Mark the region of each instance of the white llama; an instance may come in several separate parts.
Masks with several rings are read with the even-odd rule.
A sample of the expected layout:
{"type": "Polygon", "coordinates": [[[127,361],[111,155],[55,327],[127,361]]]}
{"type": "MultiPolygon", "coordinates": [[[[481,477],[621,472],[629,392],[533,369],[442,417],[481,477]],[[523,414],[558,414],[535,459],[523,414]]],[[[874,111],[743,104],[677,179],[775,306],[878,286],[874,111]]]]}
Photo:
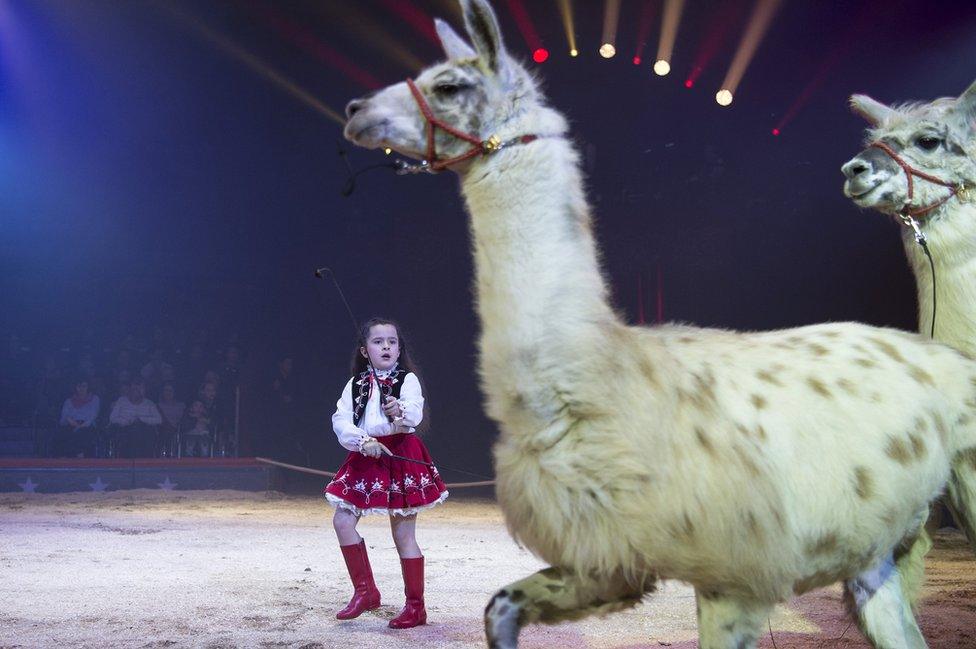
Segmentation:
{"type": "MultiPolygon", "coordinates": [[[[975,83],[957,99],[945,98],[928,103],[889,107],[863,95],[853,95],[850,100],[853,109],[869,121],[868,147],[841,167],[846,179],[844,191],[858,206],[873,208],[892,216],[913,214],[927,241],[934,263],[938,298],[934,338],[976,356],[976,240],[973,236],[973,225],[976,221],[976,87],[975,83]],[[913,171],[919,171],[946,185],[916,175],[913,171]]],[[[933,297],[930,265],[910,226],[902,232],[905,249],[917,279],[920,332],[932,331],[933,297]]]]}
{"type": "Polygon", "coordinates": [[[347,106],[346,137],[365,148],[385,147],[457,172],[471,217],[481,331],[480,369],[487,410],[502,430],[495,451],[498,499],[513,537],[553,566],[498,590],[485,612],[487,638],[491,647],[515,647],[523,625],[575,619],[634,606],[661,578],[687,581],[696,589],[700,643],[703,649],[754,648],[773,606],[791,596],[844,579],[860,627],[878,649],[918,648],[926,646],[902,592],[899,558],[918,533],[929,503],[948,483],[956,504],[968,513],[976,499],[976,364],[956,351],[913,334],[849,323],[752,334],[674,326],[643,328],[624,326],[608,304],[577,160],[563,117],[547,106],[530,76],[504,49],[494,14],[485,0],[461,0],[464,19],[473,48],[439,20],[436,27],[449,60],[347,106]]]}
{"type": "MultiPolygon", "coordinates": [[[[892,216],[904,226],[902,235],[907,257],[916,276],[920,331],[976,357],[976,243],[972,240],[970,224],[976,219],[976,97],[976,82],[957,99],[945,98],[931,102],[889,107],[865,95],[853,95],[850,99],[851,107],[872,125],[867,134],[867,148],[843,165],[845,195],[861,207],[873,208],[892,216]],[[931,264],[917,238],[912,220],[925,240],[932,258],[931,264]],[[932,267],[937,279],[933,287],[932,267]]],[[[924,531],[910,552],[920,560],[912,562],[917,570],[906,593],[913,602],[921,585],[922,558],[932,544],[924,531]]],[[[966,528],[971,539],[973,530],[966,528]]]]}

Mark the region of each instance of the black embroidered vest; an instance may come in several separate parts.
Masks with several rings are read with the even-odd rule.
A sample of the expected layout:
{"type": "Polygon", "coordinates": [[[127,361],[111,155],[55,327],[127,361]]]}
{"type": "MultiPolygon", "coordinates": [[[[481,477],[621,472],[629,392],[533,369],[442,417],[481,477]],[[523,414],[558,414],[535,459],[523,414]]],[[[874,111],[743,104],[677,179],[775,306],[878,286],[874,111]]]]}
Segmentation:
{"type": "MultiPolygon", "coordinates": [[[[359,426],[363,418],[370,394],[372,382],[370,372],[367,370],[353,377],[352,387],[354,424],[359,426]]],[[[381,393],[384,400],[389,396],[399,399],[403,381],[409,370],[398,368],[385,378],[379,378],[381,393]]]]}

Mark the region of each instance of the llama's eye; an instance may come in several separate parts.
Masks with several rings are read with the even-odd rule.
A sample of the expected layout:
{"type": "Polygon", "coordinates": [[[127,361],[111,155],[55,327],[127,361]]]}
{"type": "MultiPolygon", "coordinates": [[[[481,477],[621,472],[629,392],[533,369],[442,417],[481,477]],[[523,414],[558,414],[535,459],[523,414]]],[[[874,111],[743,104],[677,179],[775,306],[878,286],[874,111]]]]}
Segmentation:
{"type": "Polygon", "coordinates": [[[924,150],[929,151],[935,150],[943,142],[939,138],[932,136],[921,136],[916,141],[916,146],[924,150]]]}
{"type": "Polygon", "coordinates": [[[443,97],[454,97],[461,89],[461,84],[446,83],[442,83],[434,86],[434,91],[439,95],[443,97]]]}

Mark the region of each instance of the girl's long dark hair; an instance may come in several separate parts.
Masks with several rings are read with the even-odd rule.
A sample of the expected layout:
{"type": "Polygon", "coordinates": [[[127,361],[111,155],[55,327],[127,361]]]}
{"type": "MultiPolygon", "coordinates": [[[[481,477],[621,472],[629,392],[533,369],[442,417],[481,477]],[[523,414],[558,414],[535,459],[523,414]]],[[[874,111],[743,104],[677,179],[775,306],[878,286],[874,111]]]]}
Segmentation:
{"type": "MultiPolygon", "coordinates": [[[[356,343],[351,362],[351,373],[354,377],[368,370],[367,360],[361,352],[363,344],[368,341],[371,328],[377,325],[391,325],[396,329],[400,351],[397,366],[416,375],[423,387],[422,376],[410,353],[410,348],[404,335],[403,329],[395,320],[377,317],[373,317],[366,321],[360,329],[360,336],[356,343]]],[[[430,427],[429,398],[425,392],[425,403],[423,411],[423,419],[414,434],[420,435],[426,432],[430,427]]]]}

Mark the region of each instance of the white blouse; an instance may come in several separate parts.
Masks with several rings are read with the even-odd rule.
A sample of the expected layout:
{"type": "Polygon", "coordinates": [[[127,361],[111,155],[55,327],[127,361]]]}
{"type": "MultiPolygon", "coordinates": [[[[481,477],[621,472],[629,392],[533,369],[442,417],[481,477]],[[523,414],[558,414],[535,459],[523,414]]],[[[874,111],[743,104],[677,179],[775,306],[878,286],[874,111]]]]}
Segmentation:
{"type": "Polygon", "coordinates": [[[347,382],[336,405],[336,410],[332,417],[333,429],[341,446],[351,451],[360,451],[363,443],[370,437],[381,437],[398,433],[414,432],[415,428],[423,418],[424,399],[419,381],[414,373],[408,373],[404,376],[399,399],[402,416],[390,422],[381,410],[379,393],[374,384],[359,427],[354,424],[352,393],[352,378],[347,382]]]}

